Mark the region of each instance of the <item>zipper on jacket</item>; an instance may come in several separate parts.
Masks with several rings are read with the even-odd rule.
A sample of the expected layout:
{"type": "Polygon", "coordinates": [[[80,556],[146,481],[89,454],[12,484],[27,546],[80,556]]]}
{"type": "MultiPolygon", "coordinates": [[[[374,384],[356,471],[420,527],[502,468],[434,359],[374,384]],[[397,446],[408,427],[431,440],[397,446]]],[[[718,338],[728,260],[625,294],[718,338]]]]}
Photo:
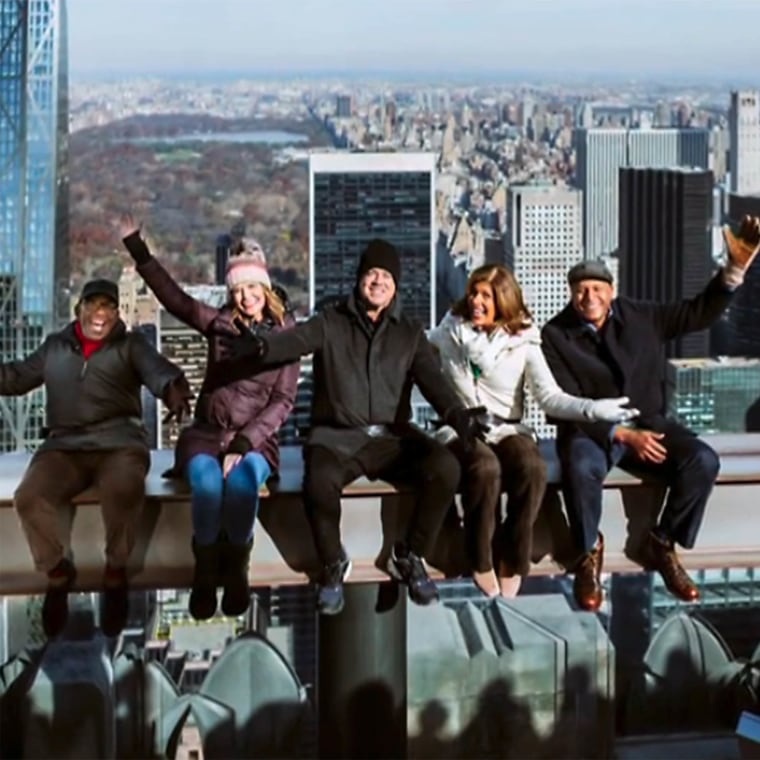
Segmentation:
{"type": "Polygon", "coordinates": [[[87,368],[88,364],[88,360],[85,360],[83,363],[82,369],[81,369],[79,377],[80,380],[84,378],[87,368]]]}

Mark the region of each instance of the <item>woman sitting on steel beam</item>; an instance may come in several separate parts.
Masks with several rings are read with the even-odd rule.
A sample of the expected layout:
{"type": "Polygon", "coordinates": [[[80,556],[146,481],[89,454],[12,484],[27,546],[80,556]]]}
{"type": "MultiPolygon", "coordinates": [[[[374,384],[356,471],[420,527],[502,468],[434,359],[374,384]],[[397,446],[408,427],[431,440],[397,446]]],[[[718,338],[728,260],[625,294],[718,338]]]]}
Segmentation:
{"type": "Polygon", "coordinates": [[[474,582],[486,596],[515,597],[530,566],[533,527],[546,487],[546,466],[539,450],[534,431],[522,423],[525,385],[546,414],[560,419],[622,421],[635,417],[638,411],[624,408],[627,397],[595,400],[576,397],[561,391],[546,363],[540,345],[540,335],[525,304],[520,286],[511,272],[501,265],[486,265],[473,270],[467,282],[465,295],[427,336],[439,350],[444,370],[452,379],[462,402],[468,407],[486,407],[482,420],[488,431],[469,452],[462,447],[451,427],[442,427],[435,435],[449,445],[460,461],[462,468],[461,490],[465,529],[474,582]],[[501,490],[508,494],[506,520],[501,520],[501,490]]]}
{"type": "Polygon", "coordinates": [[[278,431],[294,406],[299,372],[298,362],[250,375],[237,374],[219,355],[219,335],[246,329],[258,334],[283,330],[295,323],[272,286],[262,248],[254,239],[243,238],[232,250],[226,267],[227,303],[220,309],[188,296],[151,254],[134,219],[128,214],[121,218],[120,234],[142,277],[165,308],[179,320],[203,334],[208,342],[208,363],[195,410],[194,423],[183,429],[177,442],[174,467],[169,473],[189,480],[191,494],[195,569],[189,609],[195,619],[209,619],[217,610],[217,585],[223,585],[222,612],[233,617],[242,614],[249,605],[248,567],[261,486],[279,466],[278,431]]]}

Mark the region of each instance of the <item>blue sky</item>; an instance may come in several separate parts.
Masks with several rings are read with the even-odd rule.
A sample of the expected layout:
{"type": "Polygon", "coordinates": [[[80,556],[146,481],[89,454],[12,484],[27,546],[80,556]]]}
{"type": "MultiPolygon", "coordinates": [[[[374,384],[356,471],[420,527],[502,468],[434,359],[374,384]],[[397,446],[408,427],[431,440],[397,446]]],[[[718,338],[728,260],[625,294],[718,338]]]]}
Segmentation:
{"type": "Polygon", "coordinates": [[[635,74],[663,78],[704,78],[760,82],[758,35],[760,28],[760,0],[381,0],[106,0],[68,0],[70,70],[74,77],[99,73],[254,72],[323,71],[328,70],[468,73],[514,71],[566,74],[635,74]]]}

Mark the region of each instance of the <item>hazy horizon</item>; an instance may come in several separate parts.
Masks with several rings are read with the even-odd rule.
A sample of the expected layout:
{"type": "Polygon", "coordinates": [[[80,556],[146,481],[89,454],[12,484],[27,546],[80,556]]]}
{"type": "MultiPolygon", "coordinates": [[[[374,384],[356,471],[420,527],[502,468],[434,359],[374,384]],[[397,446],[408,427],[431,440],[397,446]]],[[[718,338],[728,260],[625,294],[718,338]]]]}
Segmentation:
{"type": "Polygon", "coordinates": [[[634,0],[539,0],[488,4],[463,0],[387,0],[381,5],[367,5],[349,0],[283,0],[272,5],[242,0],[135,0],[105,3],[98,0],[68,0],[69,66],[72,79],[154,76],[215,79],[236,76],[263,78],[377,78],[434,82],[483,80],[616,81],[623,79],[669,83],[722,83],[738,85],[760,83],[756,36],[760,23],[760,2],[753,0],[634,0]]]}

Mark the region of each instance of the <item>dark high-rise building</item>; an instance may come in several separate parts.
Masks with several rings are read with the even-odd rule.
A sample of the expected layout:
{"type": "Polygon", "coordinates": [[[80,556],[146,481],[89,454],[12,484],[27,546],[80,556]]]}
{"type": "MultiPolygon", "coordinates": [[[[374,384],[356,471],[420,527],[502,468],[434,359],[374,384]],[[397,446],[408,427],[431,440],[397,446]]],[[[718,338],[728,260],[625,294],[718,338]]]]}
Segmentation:
{"type": "MultiPolygon", "coordinates": [[[[63,0],[40,0],[33,2],[1,2],[0,7],[0,271],[0,362],[18,359],[34,351],[44,334],[70,315],[68,296],[67,204],[68,184],[67,156],[68,112],[65,10],[63,0]]],[[[21,398],[0,398],[0,452],[31,447],[38,442],[44,420],[44,394],[41,389],[21,398]]]]}
{"type": "MultiPolygon", "coordinates": [[[[712,171],[676,167],[667,169],[622,168],[619,175],[619,292],[628,297],[665,303],[692,297],[704,288],[714,269],[711,255],[712,171]]],[[[669,357],[691,358],[709,355],[709,330],[683,336],[668,344],[666,352],[669,357]]]]}
{"type": "MultiPolygon", "coordinates": [[[[725,353],[736,356],[760,357],[760,267],[756,261],[745,274],[743,285],[737,292],[726,314],[724,334],[726,338],[725,353]]],[[[736,227],[744,215],[760,216],[760,195],[750,195],[746,196],[731,194],[728,200],[728,223],[736,227]]]]}
{"type": "Polygon", "coordinates": [[[325,297],[350,293],[354,286],[359,255],[372,238],[382,238],[395,245],[401,255],[402,270],[399,293],[406,314],[419,320],[428,328],[435,318],[434,178],[435,155],[431,153],[326,153],[311,155],[310,163],[310,310],[325,297]]]}
{"type": "Polygon", "coordinates": [[[350,95],[345,94],[341,94],[336,96],[336,105],[335,116],[339,118],[346,118],[352,116],[352,99],[350,95]]]}
{"type": "Polygon", "coordinates": [[[215,247],[215,284],[220,285],[224,285],[226,280],[226,267],[232,243],[232,236],[227,233],[223,233],[217,236],[215,247]]]}

